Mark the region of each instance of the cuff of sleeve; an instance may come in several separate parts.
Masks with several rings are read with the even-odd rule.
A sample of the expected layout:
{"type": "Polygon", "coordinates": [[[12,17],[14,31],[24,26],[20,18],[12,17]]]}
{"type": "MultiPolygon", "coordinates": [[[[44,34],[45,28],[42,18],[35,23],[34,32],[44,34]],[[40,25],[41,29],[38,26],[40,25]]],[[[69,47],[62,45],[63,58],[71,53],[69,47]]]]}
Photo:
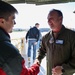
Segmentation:
{"type": "Polygon", "coordinates": [[[61,67],[62,69],[62,73],[66,72],[65,71],[63,67],[61,67]]]}

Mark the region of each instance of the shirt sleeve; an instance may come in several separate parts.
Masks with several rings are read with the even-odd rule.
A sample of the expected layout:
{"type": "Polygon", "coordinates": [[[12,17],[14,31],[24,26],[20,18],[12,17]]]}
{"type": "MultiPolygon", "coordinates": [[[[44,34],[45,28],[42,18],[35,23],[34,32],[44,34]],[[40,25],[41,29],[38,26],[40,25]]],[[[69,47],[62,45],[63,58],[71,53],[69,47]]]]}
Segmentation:
{"type": "MultiPolygon", "coordinates": [[[[64,70],[64,74],[66,74],[66,75],[73,75],[75,73],[75,36],[72,38],[72,40],[70,40],[71,41],[71,55],[70,58],[67,63],[63,63],[62,66],[64,70]]],[[[75,34],[74,34],[75,35],[75,34]]]]}
{"type": "Polygon", "coordinates": [[[0,68],[0,75],[6,75],[6,73],[2,70],[4,69],[0,68]]]}
{"type": "Polygon", "coordinates": [[[33,64],[30,68],[26,68],[24,64],[26,63],[24,63],[25,61],[23,59],[22,64],[22,70],[21,75],[37,75],[39,72],[39,66],[41,65],[37,64],[33,64]]]}

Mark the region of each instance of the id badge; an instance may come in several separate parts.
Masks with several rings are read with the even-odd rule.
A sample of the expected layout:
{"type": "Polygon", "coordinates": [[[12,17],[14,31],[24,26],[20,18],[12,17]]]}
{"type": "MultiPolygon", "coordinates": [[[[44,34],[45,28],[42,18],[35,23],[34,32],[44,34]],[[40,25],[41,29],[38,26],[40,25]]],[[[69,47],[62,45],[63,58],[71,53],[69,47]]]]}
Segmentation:
{"type": "Polygon", "coordinates": [[[63,44],[63,40],[56,40],[56,44],[63,44]]]}

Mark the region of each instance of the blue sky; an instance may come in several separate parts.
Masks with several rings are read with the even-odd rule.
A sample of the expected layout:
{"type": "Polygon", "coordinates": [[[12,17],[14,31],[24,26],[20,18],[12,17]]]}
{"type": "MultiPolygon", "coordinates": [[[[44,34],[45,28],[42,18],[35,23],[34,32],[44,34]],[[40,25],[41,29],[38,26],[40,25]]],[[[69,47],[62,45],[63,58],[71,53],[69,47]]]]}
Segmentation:
{"type": "Polygon", "coordinates": [[[68,3],[51,4],[41,5],[29,4],[25,4],[27,3],[21,4],[12,4],[18,11],[19,13],[16,18],[16,21],[17,25],[16,23],[15,28],[30,28],[31,25],[33,27],[34,26],[36,22],[40,23],[40,28],[45,27],[43,28],[48,28],[46,27],[50,28],[49,27],[47,21],[47,16],[49,11],[54,8],[57,9],[61,10],[63,13],[64,18],[63,19],[63,24],[68,27],[71,28],[75,28],[75,14],[73,12],[75,9],[75,2],[70,2],[68,3]]]}

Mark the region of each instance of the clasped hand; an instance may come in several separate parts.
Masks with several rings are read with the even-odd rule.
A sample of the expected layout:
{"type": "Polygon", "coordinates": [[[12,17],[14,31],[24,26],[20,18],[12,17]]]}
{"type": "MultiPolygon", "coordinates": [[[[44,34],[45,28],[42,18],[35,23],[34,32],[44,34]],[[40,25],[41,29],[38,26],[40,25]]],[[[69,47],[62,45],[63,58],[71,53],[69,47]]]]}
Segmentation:
{"type": "Polygon", "coordinates": [[[62,75],[63,74],[62,71],[62,66],[57,66],[53,68],[52,71],[52,75],[62,75]]]}

